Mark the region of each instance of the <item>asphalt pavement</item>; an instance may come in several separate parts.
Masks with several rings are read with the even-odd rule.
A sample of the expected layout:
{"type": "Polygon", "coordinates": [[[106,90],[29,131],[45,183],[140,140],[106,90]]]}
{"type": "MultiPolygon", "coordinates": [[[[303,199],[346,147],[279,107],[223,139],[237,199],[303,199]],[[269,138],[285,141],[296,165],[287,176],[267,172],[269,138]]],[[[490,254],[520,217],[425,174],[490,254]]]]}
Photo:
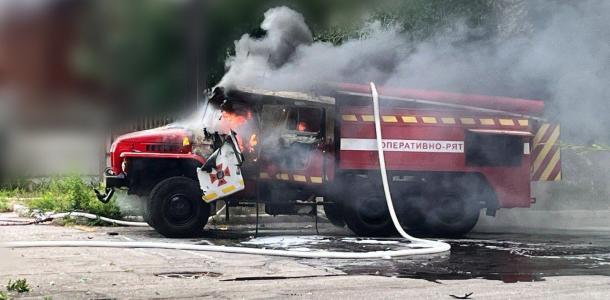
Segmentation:
{"type": "MultiPolygon", "coordinates": [[[[11,293],[12,297],[68,299],[151,298],[315,298],[454,299],[451,295],[462,297],[471,293],[469,299],[608,299],[610,295],[610,235],[606,232],[568,230],[527,232],[474,232],[465,238],[445,240],[452,244],[451,253],[395,259],[368,260],[296,259],[291,258],[175,250],[147,249],[69,248],[0,249],[0,282],[2,286],[11,279],[26,278],[32,290],[24,294],[11,293]]],[[[317,233],[313,221],[305,218],[296,223],[284,223],[283,219],[265,218],[256,238],[253,225],[209,225],[200,237],[188,239],[166,239],[150,228],[104,227],[39,225],[19,226],[0,226],[0,241],[51,240],[144,241],[181,242],[199,244],[213,243],[220,245],[313,251],[320,249],[331,249],[339,251],[365,251],[391,249],[401,246],[401,241],[394,239],[363,239],[352,236],[348,231],[320,221],[317,233]]],[[[5,213],[1,218],[14,217],[5,213]]]]}

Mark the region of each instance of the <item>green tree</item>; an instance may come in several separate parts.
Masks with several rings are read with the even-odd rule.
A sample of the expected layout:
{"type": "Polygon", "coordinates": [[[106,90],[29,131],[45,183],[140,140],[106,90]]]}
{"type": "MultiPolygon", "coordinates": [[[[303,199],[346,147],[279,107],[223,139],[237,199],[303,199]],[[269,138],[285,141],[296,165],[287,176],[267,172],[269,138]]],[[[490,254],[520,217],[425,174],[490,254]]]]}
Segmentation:
{"type": "Polygon", "coordinates": [[[265,34],[260,27],[264,12],[271,7],[285,5],[303,13],[317,40],[326,41],[338,44],[349,38],[358,37],[358,31],[365,22],[378,21],[385,25],[398,24],[402,30],[414,39],[426,38],[442,27],[449,25],[456,19],[464,19],[468,25],[492,28],[493,18],[492,7],[489,0],[382,0],[378,1],[322,0],[296,0],[290,1],[272,0],[174,1],[152,0],[133,0],[129,1],[89,1],[83,19],[81,45],[78,49],[75,61],[77,68],[82,74],[98,83],[111,96],[129,100],[137,110],[150,112],[192,108],[196,83],[201,94],[203,87],[210,87],[217,83],[225,73],[225,59],[234,52],[234,42],[246,33],[256,37],[265,34]]]}

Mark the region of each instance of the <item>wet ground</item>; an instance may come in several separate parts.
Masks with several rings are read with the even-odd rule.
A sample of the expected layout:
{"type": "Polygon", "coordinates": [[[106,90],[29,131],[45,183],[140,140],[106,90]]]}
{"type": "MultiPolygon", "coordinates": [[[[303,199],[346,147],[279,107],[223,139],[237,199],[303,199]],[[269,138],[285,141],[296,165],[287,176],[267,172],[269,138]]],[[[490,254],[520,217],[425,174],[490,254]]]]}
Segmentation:
{"type": "Polygon", "coordinates": [[[508,283],[523,281],[539,281],[551,276],[596,275],[610,276],[610,238],[606,234],[578,232],[580,233],[552,233],[531,235],[525,234],[471,234],[467,239],[447,240],[452,246],[451,254],[424,258],[416,257],[407,259],[387,260],[373,262],[351,261],[326,261],[323,265],[334,266],[349,274],[363,274],[417,278],[433,281],[467,279],[478,278],[501,281],[508,283]]]}
{"type": "MultiPolygon", "coordinates": [[[[506,283],[540,281],[550,276],[564,276],[595,275],[610,276],[610,232],[574,231],[543,231],[537,230],[535,234],[529,233],[506,233],[498,232],[472,233],[461,239],[440,239],[451,244],[451,253],[400,258],[367,260],[327,259],[299,259],[300,263],[316,267],[333,268],[351,275],[369,275],[406,278],[415,278],[433,281],[445,280],[484,279],[501,281],[506,283]]],[[[319,235],[310,223],[278,223],[268,225],[260,230],[256,239],[252,226],[234,226],[208,229],[201,239],[191,239],[190,242],[205,244],[209,242],[219,245],[310,251],[326,250],[359,252],[392,250],[409,247],[409,243],[397,238],[355,238],[348,230],[335,227],[327,223],[319,224],[319,235]]],[[[154,232],[146,231],[132,234],[133,239],[168,241],[154,232]]]]}

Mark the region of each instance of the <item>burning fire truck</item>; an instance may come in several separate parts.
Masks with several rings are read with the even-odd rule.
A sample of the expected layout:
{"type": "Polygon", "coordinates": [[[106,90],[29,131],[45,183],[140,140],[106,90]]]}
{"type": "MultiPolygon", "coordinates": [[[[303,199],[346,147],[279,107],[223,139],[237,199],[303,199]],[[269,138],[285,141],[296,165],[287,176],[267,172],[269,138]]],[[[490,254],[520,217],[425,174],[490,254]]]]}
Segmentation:
{"type": "MultiPolygon", "coordinates": [[[[106,194],[97,193],[101,201],[108,201],[116,188],[128,189],[128,193],[141,196],[145,203],[145,220],[160,233],[169,237],[184,237],[196,234],[202,230],[219,199],[226,203],[227,215],[230,207],[263,204],[266,214],[315,215],[321,204],[329,221],[338,226],[346,226],[360,236],[387,236],[396,233],[381,188],[371,96],[368,85],[337,84],[323,96],[292,92],[276,92],[242,88],[229,91],[217,88],[205,105],[204,114],[197,126],[175,124],[156,129],[119,136],[111,146],[111,165],[105,173],[106,194]]],[[[555,181],[561,179],[559,125],[547,123],[541,118],[545,103],[535,100],[380,87],[382,137],[394,206],[403,226],[411,230],[428,234],[459,235],[469,232],[476,224],[481,210],[492,216],[500,208],[528,207],[534,202],[530,187],[532,181],[555,181]]]]}

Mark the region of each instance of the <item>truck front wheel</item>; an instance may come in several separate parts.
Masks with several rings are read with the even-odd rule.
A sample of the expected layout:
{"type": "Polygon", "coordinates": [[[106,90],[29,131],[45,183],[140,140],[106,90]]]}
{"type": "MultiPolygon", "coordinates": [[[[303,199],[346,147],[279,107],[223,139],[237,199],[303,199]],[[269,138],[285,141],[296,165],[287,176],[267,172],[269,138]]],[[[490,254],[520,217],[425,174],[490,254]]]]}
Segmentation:
{"type": "Polygon", "coordinates": [[[210,206],[201,199],[202,193],[198,185],[194,180],[184,177],[172,177],[162,181],[155,186],[151,193],[148,204],[150,223],[158,232],[167,237],[174,238],[193,237],[200,233],[207,222],[210,212],[210,206]]]}

